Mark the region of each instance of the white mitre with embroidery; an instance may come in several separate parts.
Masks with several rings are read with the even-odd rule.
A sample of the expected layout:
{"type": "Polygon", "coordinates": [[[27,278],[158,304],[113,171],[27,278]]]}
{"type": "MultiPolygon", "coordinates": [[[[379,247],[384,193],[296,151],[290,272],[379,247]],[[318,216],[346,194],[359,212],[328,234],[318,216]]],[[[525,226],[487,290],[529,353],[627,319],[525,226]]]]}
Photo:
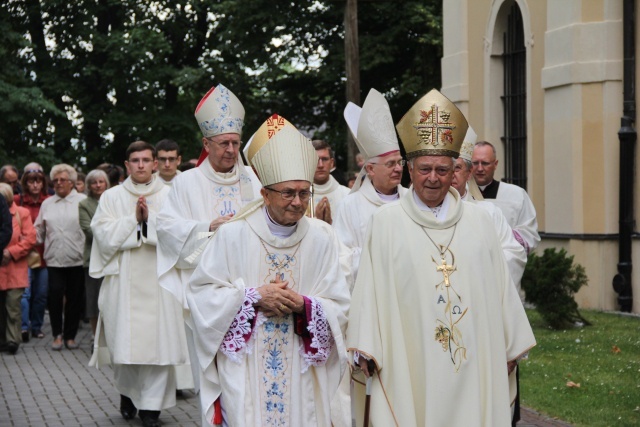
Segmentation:
{"type": "MultiPolygon", "coordinates": [[[[382,94],[375,89],[371,89],[361,108],[349,101],[344,112],[344,117],[350,132],[366,162],[376,156],[384,156],[399,151],[399,145],[393,121],[388,103],[382,94]]],[[[351,192],[357,191],[361,184],[363,178],[366,174],[364,166],[358,176],[351,192]]]]}
{"type": "MultiPolygon", "coordinates": [[[[460,149],[459,157],[471,163],[474,147],[477,140],[477,135],[471,126],[469,126],[460,149]]],[[[481,192],[474,179],[473,174],[470,174],[467,184],[468,191],[475,200],[484,200],[481,192]]]]}
{"type": "Polygon", "coordinates": [[[201,100],[195,110],[195,117],[199,127],[204,137],[210,137],[226,133],[235,133],[242,134],[242,129],[244,122],[245,111],[243,105],[235,95],[227,88],[221,84],[210,89],[201,100]]]}
{"type": "Polygon", "coordinates": [[[472,161],[472,157],[475,144],[477,140],[477,135],[470,125],[468,128],[461,147],[459,157],[470,162],[472,161]]]}
{"type": "Polygon", "coordinates": [[[272,136],[257,152],[252,158],[251,163],[264,187],[286,181],[301,180],[313,183],[314,176],[318,161],[318,157],[311,141],[291,126],[285,126],[272,136]]]}

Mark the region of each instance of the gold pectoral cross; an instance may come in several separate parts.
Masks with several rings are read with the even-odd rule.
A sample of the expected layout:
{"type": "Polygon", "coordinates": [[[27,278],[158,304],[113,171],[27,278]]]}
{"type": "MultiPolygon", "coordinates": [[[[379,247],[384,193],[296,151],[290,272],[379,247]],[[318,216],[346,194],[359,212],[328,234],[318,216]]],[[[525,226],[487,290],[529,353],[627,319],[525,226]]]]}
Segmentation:
{"type": "Polygon", "coordinates": [[[444,283],[446,287],[450,287],[450,274],[454,272],[456,269],[456,267],[452,265],[448,265],[444,256],[443,256],[441,262],[442,260],[442,264],[437,266],[437,271],[442,272],[444,280],[444,283]]]}

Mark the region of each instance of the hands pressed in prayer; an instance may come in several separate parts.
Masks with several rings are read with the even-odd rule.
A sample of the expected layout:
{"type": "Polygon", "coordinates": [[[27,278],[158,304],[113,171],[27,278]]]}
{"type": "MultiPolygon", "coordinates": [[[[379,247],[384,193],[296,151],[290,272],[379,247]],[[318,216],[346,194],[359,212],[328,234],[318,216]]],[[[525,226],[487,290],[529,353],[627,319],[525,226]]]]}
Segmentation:
{"type": "Polygon", "coordinates": [[[148,217],[148,207],[146,203],[146,200],[144,196],[140,196],[138,199],[136,206],[136,220],[139,222],[147,221],[148,217]]]}
{"type": "Polygon", "coordinates": [[[320,201],[316,207],[315,212],[315,218],[322,220],[328,223],[328,224],[332,224],[331,208],[327,197],[323,197],[320,201]]]}
{"type": "Polygon", "coordinates": [[[511,361],[507,362],[507,366],[508,374],[509,376],[513,371],[517,365],[519,363],[515,360],[513,361],[511,361]]]}
{"type": "Polygon", "coordinates": [[[261,298],[255,305],[263,310],[263,312],[267,317],[288,315],[293,312],[300,313],[304,312],[304,300],[302,296],[288,288],[288,281],[282,281],[277,273],[276,279],[265,285],[256,289],[261,294],[261,298]]]}
{"type": "Polygon", "coordinates": [[[233,218],[233,214],[229,214],[229,215],[222,216],[217,218],[210,223],[209,231],[212,232],[216,231],[220,226],[228,221],[233,218]]]}

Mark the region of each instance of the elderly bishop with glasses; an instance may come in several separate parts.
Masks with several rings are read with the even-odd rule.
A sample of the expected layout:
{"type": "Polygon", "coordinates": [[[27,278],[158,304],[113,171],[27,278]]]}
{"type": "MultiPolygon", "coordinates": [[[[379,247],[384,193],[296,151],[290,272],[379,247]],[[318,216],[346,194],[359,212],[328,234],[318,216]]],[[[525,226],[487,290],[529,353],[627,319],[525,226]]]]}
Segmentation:
{"type": "Polygon", "coordinates": [[[350,297],[348,286],[339,265],[339,242],[330,225],[305,215],[311,196],[311,188],[318,159],[312,143],[287,122],[276,116],[266,121],[248,143],[247,158],[262,182],[261,199],[249,205],[239,214],[219,228],[202,254],[200,262],[191,278],[186,295],[195,328],[196,349],[203,374],[200,393],[201,405],[207,424],[237,426],[328,426],[332,424],[332,402],[346,364],[345,330],[350,297]]]}
{"type": "MultiPolygon", "coordinates": [[[[398,202],[381,207],[373,214],[364,244],[349,317],[348,347],[365,377],[373,375],[369,418],[374,426],[506,426],[511,425],[509,373],[536,342],[509,271],[493,222],[485,210],[461,200],[458,192],[451,188],[455,164],[468,124],[457,107],[435,89],[418,101],[398,123],[397,129],[407,153],[413,186],[398,202]]],[[[361,408],[365,393],[364,387],[356,383],[354,400],[361,408]]],[[[356,416],[362,416],[364,411],[357,409],[356,416]]]]}

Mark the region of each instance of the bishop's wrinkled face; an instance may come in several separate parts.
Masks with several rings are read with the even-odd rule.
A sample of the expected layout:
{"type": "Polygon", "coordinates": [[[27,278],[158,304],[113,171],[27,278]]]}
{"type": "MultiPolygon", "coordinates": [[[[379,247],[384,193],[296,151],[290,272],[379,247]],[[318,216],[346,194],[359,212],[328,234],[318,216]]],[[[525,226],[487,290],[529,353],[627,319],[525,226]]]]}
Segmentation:
{"type": "Polygon", "coordinates": [[[385,194],[390,194],[396,191],[396,188],[401,182],[404,163],[401,155],[398,151],[383,157],[377,157],[370,160],[367,164],[366,171],[374,186],[377,190],[385,194]]]}
{"type": "Polygon", "coordinates": [[[461,196],[465,195],[466,189],[466,184],[471,174],[471,170],[468,166],[464,159],[459,157],[456,161],[454,167],[454,177],[452,182],[452,186],[458,191],[461,196]]]}
{"type": "Polygon", "coordinates": [[[216,172],[223,173],[230,172],[236,163],[241,143],[240,135],[236,133],[226,133],[210,137],[203,138],[203,145],[208,154],[208,159],[211,165],[216,172]]]}
{"type": "Polygon", "coordinates": [[[452,158],[447,156],[421,156],[414,159],[409,168],[414,190],[422,202],[431,207],[436,207],[443,201],[452,183],[454,173],[453,171],[454,163],[452,158]]]}
{"type": "Polygon", "coordinates": [[[299,221],[306,212],[311,195],[310,182],[301,180],[296,180],[292,181],[286,181],[261,188],[261,192],[268,210],[269,214],[274,221],[281,225],[292,225],[299,221]]]}

